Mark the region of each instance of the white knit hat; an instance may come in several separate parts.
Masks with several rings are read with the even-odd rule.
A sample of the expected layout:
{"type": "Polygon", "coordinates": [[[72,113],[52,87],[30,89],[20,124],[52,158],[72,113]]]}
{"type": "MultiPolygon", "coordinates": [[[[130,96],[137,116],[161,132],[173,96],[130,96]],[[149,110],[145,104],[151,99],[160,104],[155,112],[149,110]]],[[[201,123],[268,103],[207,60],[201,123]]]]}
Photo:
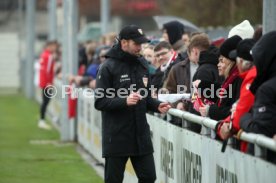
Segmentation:
{"type": "Polygon", "coordinates": [[[254,33],[254,29],[248,20],[244,20],[244,21],[237,25],[233,27],[230,31],[228,35],[228,38],[233,37],[231,36],[237,35],[241,37],[242,39],[251,38],[253,37],[254,33]]]}

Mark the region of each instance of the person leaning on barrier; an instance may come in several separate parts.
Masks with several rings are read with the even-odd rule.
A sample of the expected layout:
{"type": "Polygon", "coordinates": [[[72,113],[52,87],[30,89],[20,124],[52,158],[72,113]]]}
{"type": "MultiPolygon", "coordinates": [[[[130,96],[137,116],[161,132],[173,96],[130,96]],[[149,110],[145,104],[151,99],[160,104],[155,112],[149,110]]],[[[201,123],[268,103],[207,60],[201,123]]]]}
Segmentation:
{"type": "MultiPolygon", "coordinates": [[[[275,45],[276,47],[276,31],[272,31],[262,36],[252,49],[253,61],[256,67],[257,71],[257,75],[252,84],[250,89],[255,96],[254,104],[251,113],[247,113],[242,117],[240,121],[240,128],[246,132],[261,134],[272,138],[276,133],[276,118],[275,114],[276,108],[276,53],[275,45]]],[[[276,163],[276,153],[269,150],[267,150],[267,160],[276,163]]],[[[249,147],[249,152],[253,148],[249,147]]]]}
{"type": "MultiPolygon", "coordinates": [[[[231,51],[229,55],[232,59],[236,59],[237,65],[240,75],[239,75],[243,80],[240,91],[240,96],[237,102],[233,106],[231,111],[232,115],[228,117],[217,125],[217,133],[219,137],[223,140],[225,140],[235,134],[241,129],[239,124],[241,116],[246,113],[250,110],[254,102],[255,97],[249,89],[257,74],[256,68],[253,63],[253,59],[250,53],[250,49],[251,50],[255,43],[255,39],[246,39],[241,41],[238,45],[236,50],[231,51]]],[[[243,153],[247,151],[247,143],[242,141],[241,140],[240,149],[243,153]]]]}
{"type": "MultiPolygon", "coordinates": [[[[201,76],[208,80],[212,81],[216,80],[212,70],[212,65],[210,68],[209,66],[214,64],[209,64],[211,61],[211,54],[206,53],[210,46],[210,41],[208,37],[205,33],[197,33],[192,36],[187,50],[188,54],[188,58],[184,61],[177,64],[172,68],[168,76],[168,78],[164,84],[164,88],[168,89],[170,93],[179,93],[183,92],[187,93],[191,93],[191,85],[193,76],[196,74],[199,77],[195,77],[202,79],[201,76]],[[200,54],[204,52],[204,53],[200,62],[202,68],[198,73],[198,66],[200,54]],[[187,88],[180,88],[184,86],[187,88]],[[205,74],[202,73],[203,69],[205,74]]],[[[180,100],[173,105],[178,109],[192,112],[190,102],[180,100]]],[[[202,125],[195,124],[190,122],[187,127],[191,130],[199,133],[202,125]]],[[[177,118],[173,118],[171,122],[181,127],[182,123],[182,119],[177,118]]],[[[217,68],[215,63],[215,67],[217,71],[217,68]]],[[[216,74],[218,77],[218,70],[216,74]]]]}
{"type": "Polygon", "coordinates": [[[207,116],[215,120],[221,120],[225,118],[230,115],[230,111],[231,107],[239,97],[240,88],[242,80],[238,75],[238,69],[235,60],[229,59],[229,53],[233,50],[235,50],[242,37],[237,36],[237,35],[227,39],[221,46],[220,49],[220,56],[218,65],[219,75],[224,77],[225,79],[222,85],[212,82],[205,80],[197,80],[193,82],[194,87],[198,88],[200,92],[200,96],[202,96],[209,100],[215,102],[215,104],[209,105],[204,105],[198,108],[201,115],[205,117],[207,116]],[[209,91],[206,89],[211,89],[208,94],[206,91],[209,91]]]}
{"type": "MultiPolygon", "coordinates": [[[[197,61],[198,63],[198,58],[201,51],[207,50],[210,45],[208,37],[207,37],[202,33],[197,32],[192,35],[191,40],[189,45],[191,45],[187,51],[187,56],[183,61],[179,62],[174,65],[173,66],[169,72],[167,78],[164,83],[163,87],[167,89],[170,93],[177,93],[181,92],[190,93],[191,91],[191,84],[192,78],[198,66],[197,61]],[[182,91],[177,91],[179,86],[179,89],[182,91]],[[192,61],[190,59],[191,57],[192,61]],[[182,87],[187,87],[185,88],[182,87]]],[[[187,110],[189,108],[183,107],[180,108],[187,110]]]]}
{"type": "Polygon", "coordinates": [[[130,25],[125,27],[120,31],[118,45],[116,43],[106,55],[107,59],[105,63],[101,66],[97,75],[95,98],[95,108],[102,111],[102,138],[103,156],[105,159],[105,174],[104,178],[106,183],[121,183],[123,180],[126,162],[130,158],[135,171],[140,182],[154,183],[156,176],[153,154],[153,146],[151,140],[149,126],[147,122],[146,115],[147,110],[164,113],[171,107],[168,103],[162,103],[155,99],[151,98],[151,94],[149,90],[150,84],[148,68],[148,64],[146,60],[140,56],[141,44],[145,43],[149,41],[145,36],[140,28],[134,25],[130,25]],[[129,90],[122,96],[118,95],[121,89],[129,90]]]}
{"type": "MultiPolygon", "coordinates": [[[[198,67],[195,72],[191,72],[191,75],[192,81],[199,80],[204,80],[212,82],[220,83],[220,79],[218,71],[218,66],[217,68],[219,53],[219,49],[213,45],[210,44],[210,42],[209,38],[205,33],[201,33],[201,34],[196,35],[191,39],[191,43],[188,47],[190,60],[195,64],[198,64],[198,67]]],[[[191,130],[195,132],[200,133],[201,131],[201,125],[195,124],[190,124],[191,126],[191,130]]],[[[194,109],[194,108],[191,102],[189,105],[189,112],[194,113],[192,114],[200,115],[200,113],[194,109]]]]}

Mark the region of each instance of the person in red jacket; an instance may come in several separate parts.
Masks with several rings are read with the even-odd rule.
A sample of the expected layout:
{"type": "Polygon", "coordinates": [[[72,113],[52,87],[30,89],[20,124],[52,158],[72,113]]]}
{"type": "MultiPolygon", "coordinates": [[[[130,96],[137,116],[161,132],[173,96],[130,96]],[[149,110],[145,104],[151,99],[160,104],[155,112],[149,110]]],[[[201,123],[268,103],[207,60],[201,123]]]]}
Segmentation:
{"type": "Polygon", "coordinates": [[[40,56],[39,65],[40,65],[39,70],[39,86],[42,90],[42,101],[40,109],[40,119],[38,123],[38,127],[45,129],[51,129],[51,128],[45,121],[45,115],[47,106],[51,98],[51,94],[52,90],[51,89],[51,85],[53,84],[54,74],[54,66],[56,58],[58,47],[58,43],[55,41],[51,41],[47,42],[44,50],[40,56]]]}
{"type": "MultiPolygon", "coordinates": [[[[237,61],[237,65],[240,75],[243,80],[240,91],[240,95],[239,99],[233,106],[231,111],[232,115],[227,118],[219,124],[217,129],[217,133],[220,138],[224,140],[230,137],[235,134],[239,136],[237,133],[240,129],[240,124],[239,126],[240,119],[245,113],[249,112],[254,102],[255,97],[253,93],[249,89],[257,74],[256,68],[253,64],[253,59],[250,51],[256,42],[252,39],[243,39],[238,45],[236,50],[230,52],[229,56],[237,61]]],[[[247,143],[242,141],[240,145],[240,150],[245,153],[247,149],[247,143]]]]}

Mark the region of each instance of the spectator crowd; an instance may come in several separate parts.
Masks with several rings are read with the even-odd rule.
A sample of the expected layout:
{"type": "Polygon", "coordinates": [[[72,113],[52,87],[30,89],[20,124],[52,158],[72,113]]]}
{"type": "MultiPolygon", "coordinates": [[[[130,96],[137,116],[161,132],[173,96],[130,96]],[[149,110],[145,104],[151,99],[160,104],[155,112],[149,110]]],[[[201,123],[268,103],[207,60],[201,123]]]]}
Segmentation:
{"type": "MultiPolygon", "coordinates": [[[[155,88],[150,95],[154,98],[165,92],[172,94],[181,93],[189,93],[193,96],[189,100],[185,99],[179,100],[170,105],[174,108],[219,121],[215,129],[215,139],[226,143],[229,138],[234,139],[232,147],[245,153],[253,154],[254,146],[239,139],[242,131],[260,134],[273,138],[276,133],[276,119],[274,115],[276,108],[276,30],[262,35],[262,27],[254,28],[247,19],[232,28],[223,42],[210,39],[205,32],[187,32],[184,25],[176,20],[163,24],[162,37],[147,37],[150,41],[142,45],[139,56],[147,61],[147,66],[150,82],[155,88]],[[186,86],[186,91],[179,91],[179,86],[186,86]]],[[[114,32],[103,36],[100,41],[89,41],[85,43],[79,44],[78,74],[67,76],[69,83],[77,87],[88,87],[94,90],[97,86],[96,79],[99,68],[108,60],[110,49],[118,44],[118,37],[114,32]]],[[[51,41],[46,44],[39,61],[40,65],[39,84],[42,90],[41,118],[37,126],[47,129],[51,128],[44,121],[46,108],[51,98],[44,95],[48,85],[52,85],[54,76],[61,78],[61,71],[62,67],[60,63],[61,53],[59,44],[55,41],[51,41]]],[[[187,122],[186,128],[197,133],[201,133],[201,125],[187,122]]],[[[276,163],[276,153],[268,150],[266,159],[271,162],[276,163]]],[[[178,126],[183,127],[182,119],[174,117],[168,122],[178,126]]]]}

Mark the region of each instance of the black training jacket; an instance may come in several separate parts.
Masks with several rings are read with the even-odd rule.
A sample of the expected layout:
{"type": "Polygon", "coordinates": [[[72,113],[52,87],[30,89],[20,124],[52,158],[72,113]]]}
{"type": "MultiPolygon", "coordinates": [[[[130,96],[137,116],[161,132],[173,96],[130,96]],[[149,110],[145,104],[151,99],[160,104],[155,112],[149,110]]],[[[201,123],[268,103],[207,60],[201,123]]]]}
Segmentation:
{"type": "Polygon", "coordinates": [[[147,122],[146,115],[147,110],[149,110],[157,112],[160,102],[152,98],[151,97],[149,89],[150,81],[148,70],[148,64],[145,59],[131,55],[121,50],[120,45],[115,45],[107,54],[107,59],[104,64],[100,67],[96,81],[95,104],[95,108],[102,111],[102,135],[103,157],[118,156],[131,156],[148,154],[153,152],[153,148],[151,140],[149,126],[147,122]],[[126,99],[130,92],[131,85],[133,85],[133,91],[144,90],[139,93],[144,96],[148,91],[148,96],[139,101],[136,106],[127,106],[126,99]],[[119,97],[118,92],[120,89],[122,94],[122,89],[128,89],[128,91],[123,97],[119,97]]]}

